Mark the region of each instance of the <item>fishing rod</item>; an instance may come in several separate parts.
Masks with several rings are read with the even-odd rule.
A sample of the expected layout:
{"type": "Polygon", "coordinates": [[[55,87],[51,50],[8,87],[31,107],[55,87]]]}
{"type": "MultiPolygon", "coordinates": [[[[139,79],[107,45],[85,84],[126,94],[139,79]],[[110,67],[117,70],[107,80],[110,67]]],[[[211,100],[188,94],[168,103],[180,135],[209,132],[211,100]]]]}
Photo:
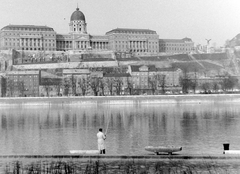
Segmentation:
{"type": "Polygon", "coordinates": [[[107,127],[105,133],[106,136],[108,130],[110,119],[109,118],[109,114],[107,113],[108,122],[107,123],[107,127]]]}

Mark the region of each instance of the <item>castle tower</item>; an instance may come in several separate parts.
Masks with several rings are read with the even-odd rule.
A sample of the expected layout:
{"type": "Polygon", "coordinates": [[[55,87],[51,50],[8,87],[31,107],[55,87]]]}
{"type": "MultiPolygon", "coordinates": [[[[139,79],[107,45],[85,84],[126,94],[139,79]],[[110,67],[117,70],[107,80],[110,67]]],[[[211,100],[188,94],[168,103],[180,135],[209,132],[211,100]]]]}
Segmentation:
{"type": "Polygon", "coordinates": [[[87,34],[87,25],[86,23],[84,14],[80,11],[79,12],[79,8],[77,6],[76,11],[73,12],[71,16],[69,25],[70,27],[70,33],[85,34],[87,34]]]}

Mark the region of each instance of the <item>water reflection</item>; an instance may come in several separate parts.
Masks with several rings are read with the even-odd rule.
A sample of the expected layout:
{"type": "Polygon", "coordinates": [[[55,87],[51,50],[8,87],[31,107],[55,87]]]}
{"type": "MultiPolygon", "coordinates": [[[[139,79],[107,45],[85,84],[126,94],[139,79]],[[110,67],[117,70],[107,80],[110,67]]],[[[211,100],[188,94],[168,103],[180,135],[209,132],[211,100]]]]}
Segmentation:
{"type": "Polygon", "coordinates": [[[222,144],[226,142],[230,142],[230,148],[237,149],[240,142],[240,138],[238,133],[240,129],[240,110],[237,104],[218,104],[206,105],[202,104],[190,105],[152,105],[130,106],[124,105],[118,106],[114,105],[79,106],[56,106],[28,108],[26,107],[4,108],[0,108],[0,130],[0,154],[68,154],[69,150],[78,149],[86,150],[93,149],[97,149],[96,134],[100,126],[107,130],[107,153],[112,154],[133,154],[146,153],[143,148],[148,145],[158,146],[161,145],[168,145],[183,146],[182,154],[194,153],[201,154],[221,154],[223,149],[222,144]]]}

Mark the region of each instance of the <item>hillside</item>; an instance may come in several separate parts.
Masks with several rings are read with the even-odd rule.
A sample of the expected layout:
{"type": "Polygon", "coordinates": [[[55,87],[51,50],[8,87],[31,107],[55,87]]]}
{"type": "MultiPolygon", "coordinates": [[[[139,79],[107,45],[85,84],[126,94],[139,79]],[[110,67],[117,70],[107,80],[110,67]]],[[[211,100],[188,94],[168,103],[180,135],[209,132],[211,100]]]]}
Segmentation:
{"type": "MultiPolygon", "coordinates": [[[[169,55],[147,56],[136,57],[132,56],[129,58],[121,58],[117,57],[111,52],[92,52],[81,54],[74,54],[66,52],[53,52],[55,53],[47,52],[37,52],[31,51],[23,53],[19,51],[13,50],[12,53],[8,51],[5,53],[1,52],[1,67],[7,66],[11,66],[12,62],[14,69],[33,69],[66,68],[107,67],[111,67],[133,65],[154,65],[159,68],[177,67],[183,70],[194,71],[201,71],[210,70],[221,71],[221,70],[229,72],[231,74],[238,74],[239,61],[240,53],[240,49],[229,49],[224,53],[195,54],[181,54],[169,55]]],[[[9,70],[12,68],[8,68],[9,70]]]]}

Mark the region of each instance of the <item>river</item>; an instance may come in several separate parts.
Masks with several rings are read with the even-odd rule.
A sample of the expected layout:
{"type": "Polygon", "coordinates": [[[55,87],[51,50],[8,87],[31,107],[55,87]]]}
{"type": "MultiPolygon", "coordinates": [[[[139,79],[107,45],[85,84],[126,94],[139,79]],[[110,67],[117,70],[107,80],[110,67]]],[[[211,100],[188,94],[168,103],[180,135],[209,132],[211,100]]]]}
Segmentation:
{"type": "Polygon", "coordinates": [[[165,103],[161,104],[157,103],[141,104],[94,104],[70,105],[66,104],[58,105],[22,105],[6,106],[0,107],[0,154],[6,155],[17,154],[69,154],[69,150],[97,150],[97,140],[96,135],[100,127],[107,132],[106,147],[107,154],[137,154],[149,154],[144,149],[145,146],[167,146],[171,145],[184,148],[179,154],[205,154],[207,155],[223,153],[223,143],[230,143],[230,149],[240,149],[240,107],[238,102],[212,102],[202,103],[165,103]]]}

